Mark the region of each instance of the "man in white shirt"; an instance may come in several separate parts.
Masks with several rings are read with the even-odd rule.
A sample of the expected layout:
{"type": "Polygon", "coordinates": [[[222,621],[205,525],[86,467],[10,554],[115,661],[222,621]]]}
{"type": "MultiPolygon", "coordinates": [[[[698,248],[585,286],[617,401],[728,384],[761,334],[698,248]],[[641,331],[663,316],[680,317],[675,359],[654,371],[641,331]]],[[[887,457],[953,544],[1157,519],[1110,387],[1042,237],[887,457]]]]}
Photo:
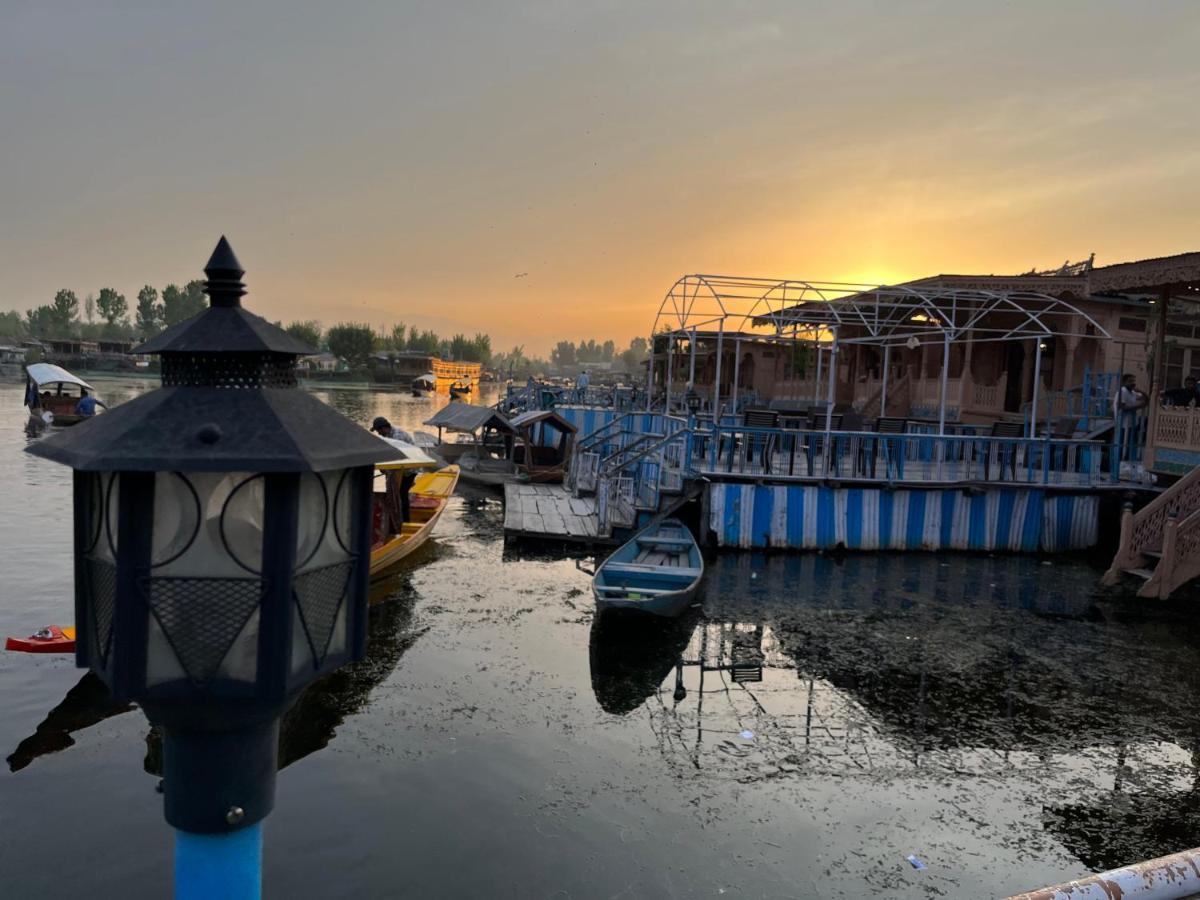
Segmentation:
{"type": "Polygon", "coordinates": [[[1113,402],[1113,411],[1114,423],[1117,429],[1117,438],[1122,461],[1134,459],[1136,453],[1139,411],[1147,405],[1148,400],[1147,395],[1137,389],[1135,376],[1128,373],[1122,376],[1121,385],[1115,394],[1113,402]]]}

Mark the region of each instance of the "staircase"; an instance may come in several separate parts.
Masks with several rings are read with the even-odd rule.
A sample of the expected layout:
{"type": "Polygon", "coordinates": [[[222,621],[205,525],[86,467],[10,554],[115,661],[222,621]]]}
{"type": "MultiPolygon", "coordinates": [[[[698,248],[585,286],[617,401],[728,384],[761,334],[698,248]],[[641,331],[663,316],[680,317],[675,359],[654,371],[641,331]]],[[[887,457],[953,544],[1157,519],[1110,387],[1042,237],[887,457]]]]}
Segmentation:
{"type": "Polygon", "coordinates": [[[1122,516],[1119,548],[1110,567],[1103,578],[1103,583],[1110,585],[1117,584],[1126,573],[1145,580],[1138,591],[1138,596],[1165,598],[1182,585],[1200,575],[1200,468],[1196,468],[1137,513],[1127,503],[1122,516]]]}

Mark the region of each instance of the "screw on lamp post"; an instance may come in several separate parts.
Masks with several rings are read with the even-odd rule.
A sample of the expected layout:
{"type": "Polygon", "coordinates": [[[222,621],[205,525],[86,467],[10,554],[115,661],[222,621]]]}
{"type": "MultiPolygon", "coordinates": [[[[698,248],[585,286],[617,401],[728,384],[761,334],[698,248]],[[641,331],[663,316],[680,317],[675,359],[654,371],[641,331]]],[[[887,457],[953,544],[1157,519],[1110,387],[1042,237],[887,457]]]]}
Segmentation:
{"type": "Polygon", "coordinates": [[[280,716],[306,684],[364,655],[373,463],[392,457],[395,450],[297,387],[296,358],[316,351],[241,306],[243,270],[223,236],[205,269],[210,308],[171,327],[136,350],[162,357],[162,387],[28,448],[32,453],[73,467],[77,665],[95,671],[117,698],[137,701],[164,736],[164,816],[176,830],[176,897],[259,897],[261,881],[261,821],[273,808],[280,716]]]}

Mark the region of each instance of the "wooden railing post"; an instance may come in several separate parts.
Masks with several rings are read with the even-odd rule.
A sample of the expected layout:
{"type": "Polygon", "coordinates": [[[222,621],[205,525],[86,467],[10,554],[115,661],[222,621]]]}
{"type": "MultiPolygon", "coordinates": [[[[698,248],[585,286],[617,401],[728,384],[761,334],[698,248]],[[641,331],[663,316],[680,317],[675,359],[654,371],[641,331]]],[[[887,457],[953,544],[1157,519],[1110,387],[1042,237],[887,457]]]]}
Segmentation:
{"type": "Polygon", "coordinates": [[[1163,599],[1167,598],[1175,586],[1174,581],[1174,571],[1178,563],[1177,543],[1179,520],[1178,511],[1173,509],[1168,515],[1164,531],[1161,557],[1152,576],[1138,592],[1138,596],[1163,599]]]}
{"type": "Polygon", "coordinates": [[[1127,501],[1123,504],[1120,525],[1119,545],[1111,565],[1103,577],[1102,583],[1106,585],[1114,585],[1120,580],[1123,569],[1134,568],[1133,535],[1134,514],[1132,502],[1127,501]]]}

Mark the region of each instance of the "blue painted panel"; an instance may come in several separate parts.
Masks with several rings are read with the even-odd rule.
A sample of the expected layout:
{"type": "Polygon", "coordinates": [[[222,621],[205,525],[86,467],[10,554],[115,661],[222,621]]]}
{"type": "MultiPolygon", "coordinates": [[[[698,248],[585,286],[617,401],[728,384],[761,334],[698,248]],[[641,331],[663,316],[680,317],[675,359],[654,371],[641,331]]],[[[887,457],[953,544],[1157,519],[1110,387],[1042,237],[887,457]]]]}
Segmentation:
{"type": "Polygon", "coordinates": [[[836,528],[834,518],[834,489],[820,486],[817,490],[817,548],[833,548],[836,544],[836,528]]]}
{"type": "Polygon", "coordinates": [[[896,492],[888,490],[878,491],[878,500],[877,527],[879,536],[878,543],[880,549],[890,549],[892,542],[892,530],[896,492]]]}
{"type": "Polygon", "coordinates": [[[924,543],[925,503],[925,492],[912,492],[909,496],[908,513],[905,540],[905,548],[912,550],[921,549],[924,543]]]}
{"type": "Polygon", "coordinates": [[[774,509],[774,491],[772,487],[756,486],[754,490],[754,502],[751,520],[752,524],[752,532],[750,536],[750,544],[754,547],[770,547],[771,526],[774,509]]]}
{"type": "Polygon", "coordinates": [[[724,536],[724,545],[729,546],[740,546],[740,519],[742,486],[735,484],[722,485],[724,494],[724,520],[722,532],[724,536]]]}
{"type": "Polygon", "coordinates": [[[863,538],[863,499],[864,491],[860,489],[848,489],[846,496],[847,500],[846,527],[846,546],[851,549],[862,549],[864,545],[863,538]]]}

